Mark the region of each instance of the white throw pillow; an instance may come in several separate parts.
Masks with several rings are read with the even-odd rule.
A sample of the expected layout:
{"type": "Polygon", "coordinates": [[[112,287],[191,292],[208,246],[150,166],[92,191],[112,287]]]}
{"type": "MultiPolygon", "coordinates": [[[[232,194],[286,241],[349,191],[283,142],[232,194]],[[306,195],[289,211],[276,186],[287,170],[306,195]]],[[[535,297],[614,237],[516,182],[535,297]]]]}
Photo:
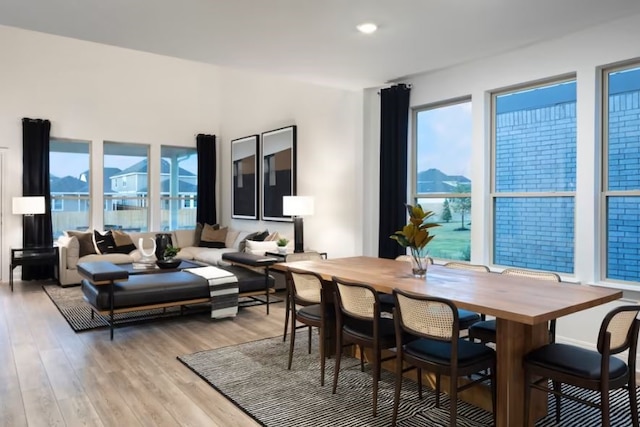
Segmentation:
{"type": "Polygon", "coordinates": [[[273,252],[277,251],[277,241],[259,241],[247,240],[246,243],[245,252],[250,253],[257,255],[264,255],[266,251],[273,252]]]}

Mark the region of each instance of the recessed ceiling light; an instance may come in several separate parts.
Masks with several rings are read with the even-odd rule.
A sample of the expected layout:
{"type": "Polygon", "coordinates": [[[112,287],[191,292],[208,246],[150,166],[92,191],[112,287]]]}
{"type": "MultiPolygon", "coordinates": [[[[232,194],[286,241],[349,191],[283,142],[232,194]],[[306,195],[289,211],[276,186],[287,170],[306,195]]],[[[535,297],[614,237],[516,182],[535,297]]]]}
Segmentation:
{"type": "Polygon", "coordinates": [[[372,23],[362,23],[356,27],[360,32],[366,34],[370,34],[374,33],[377,29],[378,28],[376,24],[372,23]]]}

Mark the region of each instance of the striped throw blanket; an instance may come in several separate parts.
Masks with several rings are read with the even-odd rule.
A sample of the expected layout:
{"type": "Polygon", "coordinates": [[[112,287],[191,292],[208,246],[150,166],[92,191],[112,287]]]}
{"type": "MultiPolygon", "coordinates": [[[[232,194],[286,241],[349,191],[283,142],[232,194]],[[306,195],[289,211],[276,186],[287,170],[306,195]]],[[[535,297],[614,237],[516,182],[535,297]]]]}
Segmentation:
{"type": "Polygon", "coordinates": [[[238,282],[236,276],[225,270],[212,266],[200,267],[187,269],[183,270],[204,278],[208,281],[209,285],[211,301],[211,318],[216,318],[232,317],[237,314],[238,306],[238,282]]]}

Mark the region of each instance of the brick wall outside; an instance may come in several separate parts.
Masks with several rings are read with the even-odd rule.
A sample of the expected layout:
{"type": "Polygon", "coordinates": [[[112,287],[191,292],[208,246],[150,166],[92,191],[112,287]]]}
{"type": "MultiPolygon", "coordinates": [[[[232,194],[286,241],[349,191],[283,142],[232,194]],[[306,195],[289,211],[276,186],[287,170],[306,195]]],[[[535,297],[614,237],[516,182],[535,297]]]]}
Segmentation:
{"type": "Polygon", "coordinates": [[[496,199],[494,214],[494,264],[539,270],[546,270],[564,273],[572,273],[574,269],[574,197],[529,197],[523,198],[505,197],[496,199]]]}
{"type": "MultiPolygon", "coordinates": [[[[508,111],[497,116],[495,166],[496,192],[532,192],[575,191],[576,161],[576,102],[565,102],[560,104],[525,110],[508,111]]],[[[565,273],[572,273],[574,269],[574,197],[502,197],[496,199],[494,221],[494,263],[500,265],[565,273]]]]}
{"type": "MultiPolygon", "coordinates": [[[[611,191],[640,189],[640,90],[611,95],[609,99],[608,187],[611,191]]],[[[611,279],[640,282],[640,197],[635,196],[609,196],[607,204],[607,255],[606,276],[611,279]]]]}

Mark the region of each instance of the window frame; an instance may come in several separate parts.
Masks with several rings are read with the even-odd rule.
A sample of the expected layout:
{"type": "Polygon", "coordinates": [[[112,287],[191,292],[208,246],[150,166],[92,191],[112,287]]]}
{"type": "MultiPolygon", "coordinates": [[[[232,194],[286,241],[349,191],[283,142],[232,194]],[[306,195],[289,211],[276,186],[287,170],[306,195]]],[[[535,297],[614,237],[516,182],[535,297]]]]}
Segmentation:
{"type": "MultiPolygon", "coordinates": [[[[577,180],[573,191],[500,192],[496,190],[497,118],[497,97],[505,94],[534,89],[574,81],[576,85],[576,109],[578,104],[577,95],[577,89],[578,79],[575,73],[562,75],[519,84],[506,87],[489,92],[490,98],[490,109],[489,125],[490,131],[489,166],[489,231],[488,254],[491,266],[499,267],[513,267],[509,265],[500,265],[495,263],[495,253],[496,247],[495,243],[496,229],[495,225],[496,217],[496,201],[501,198],[554,198],[571,197],[574,202],[574,213],[573,217],[574,235],[576,231],[576,208],[577,180]]],[[[574,236],[573,248],[573,271],[569,273],[550,270],[542,270],[570,276],[576,274],[576,248],[574,236]]],[[[577,125],[576,128],[576,169],[578,164],[577,151],[577,125]]],[[[579,119],[576,113],[576,121],[579,119]]]]}
{"type": "MultiPolygon", "coordinates": [[[[104,228],[108,222],[106,218],[106,203],[112,208],[108,211],[115,211],[114,207],[117,205],[116,201],[129,200],[135,201],[132,206],[142,208],[146,210],[144,217],[145,224],[144,227],[133,227],[130,225],[122,228],[125,230],[148,231],[152,228],[150,221],[152,208],[148,188],[151,182],[152,177],[151,172],[154,168],[150,166],[151,158],[151,146],[147,144],[131,142],[103,141],[102,169],[104,174],[105,168],[110,167],[105,165],[105,156],[125,156],[134,157],[138,156],[143,157],[139,154],[122,154],[117,152],[117,149],[108,147],[126,147],[125,152],[129,150],[133,153],[144,150],[147,163],[147,191],[141,196],[134,196],[128,195],[128,191],[119,196],[110,194],[111,195],[104,194],[103,198],[105,207],[102,218],[104,228]],[[116,150],[116,154],[110,152],[116,150]]],[[[129,168],[127,166],[119,172],[121,172],[129,168]]],[[[115,186],[113,188],[121,188],[115,186]]]]}
{"type": "Polygon", "coordinates": [[[601,282],[615,284],[617,288],[637,290],[640,285],[640,281],[634,281],[611,278],[608,275],[609,244],[608,239],[608,200],[612,197],[640,197],[640,188],[632,190],[609,190],[609,109],[609,75],[616,72],[635,69],[640,69],[640,60],[636,59],[606,66],[599,68],[600,88],[600,109],[599,114],[601,131],[600,135],[600,184],[598,200],[600,220],[598,221],[600,229],[599,262],[599,272],[598,277],[601,282]]]}
{"type": "MultiPolygon", "coordinates": [[[[412,132],[411,144],[409,152],[411,157],[411,171],[409,176],[410,182],[410,199],[413,204],[417,204],[420,199],[440,199],[469,198],[471,201],[471,208],[469,212],[469,220],[471,220],[474,203],[471,192],[459,193],[419,193],[417,180],[418,172],[418,114],[425,111],[438,109],[460,104],[468,103],[472,106],[472,95],[465,95],[415,107],[411,108],[411,128],[412,132]]],[[[448,258],[440,258],[436,258],[447,261],[461,261],[460,259],[448,258]]],[[[471,253],[472,240],[470,236],[469,243],[469,249],[471,253]]]]}

